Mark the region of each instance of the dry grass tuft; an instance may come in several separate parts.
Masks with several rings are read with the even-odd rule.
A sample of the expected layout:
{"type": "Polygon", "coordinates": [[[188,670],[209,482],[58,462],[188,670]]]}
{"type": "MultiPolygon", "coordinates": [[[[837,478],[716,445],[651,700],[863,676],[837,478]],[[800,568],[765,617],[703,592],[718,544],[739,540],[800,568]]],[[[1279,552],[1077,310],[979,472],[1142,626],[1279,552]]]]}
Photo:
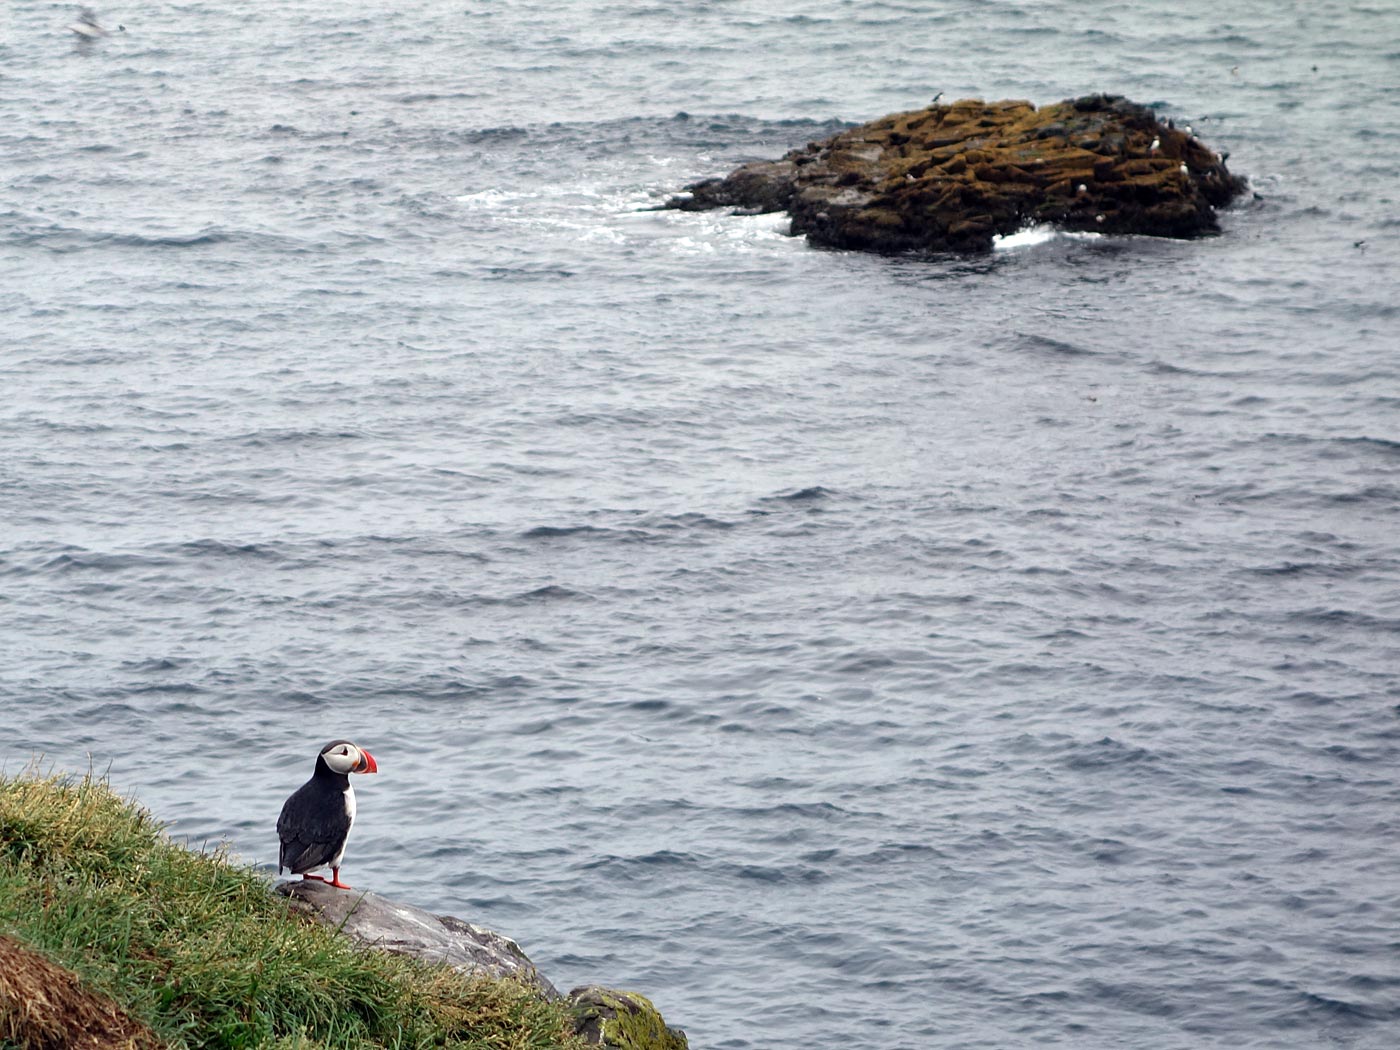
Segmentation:
{"type": "Polygon", "coordinates": [[[162,1044],[149,1029],[132,1019],[113,1002],[83,987],[76,975],[5,936],[0,936],[0,1042],[16,1045],[24,1050],[157,1050],[162,1044]]]}

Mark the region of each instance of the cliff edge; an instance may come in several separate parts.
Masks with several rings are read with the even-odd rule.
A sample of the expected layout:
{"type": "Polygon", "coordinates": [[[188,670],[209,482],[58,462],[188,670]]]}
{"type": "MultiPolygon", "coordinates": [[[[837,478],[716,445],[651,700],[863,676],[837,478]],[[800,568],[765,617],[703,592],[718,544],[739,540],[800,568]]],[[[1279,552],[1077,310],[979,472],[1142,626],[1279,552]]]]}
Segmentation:
{"type": "Polygon", "coordinates": [[[590,986],[561,997],[513,941],[489,930],[368,894],[314,883],[292,883],[279,897],[264,874],[232,859],[225,849],[203,852],[170,840],[162,823],[135,802],[118,797],[103,780],[29,773],[0,776],[0,1046],[17,1050],[123,1050],[197,1046],[203,1050],[300,1047],[309,1050],[364,1050],[411,1045],[449,1048],[530,1047],[577,1050],[599,1045],[621,1050],[685,1050],[685,1038],[638,994],[590,986]]]}

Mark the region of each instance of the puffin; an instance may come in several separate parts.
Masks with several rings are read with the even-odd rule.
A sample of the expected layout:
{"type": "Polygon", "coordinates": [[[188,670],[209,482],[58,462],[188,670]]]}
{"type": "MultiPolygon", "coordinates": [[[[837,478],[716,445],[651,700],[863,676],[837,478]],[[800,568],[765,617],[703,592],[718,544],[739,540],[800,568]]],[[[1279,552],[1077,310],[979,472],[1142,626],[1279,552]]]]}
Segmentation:
{"type": "Polygon", "coordinates": [[[348,836],[356,814],[355,796],[349,780],[349,773],[366,774],[377,772],[377,763],[370,753],[347,740],[334,740],[320,749],[312,777],[285,801],[277,822],[277,831],[280,839],[279,874],[285,869],[308,880],[323,881],[339,889],[352,888],[340,881],[339,872],[348,836]],[[323,876],[307,874],[310,870],[329,866],[333,877],[327,881],[323,876]]]}

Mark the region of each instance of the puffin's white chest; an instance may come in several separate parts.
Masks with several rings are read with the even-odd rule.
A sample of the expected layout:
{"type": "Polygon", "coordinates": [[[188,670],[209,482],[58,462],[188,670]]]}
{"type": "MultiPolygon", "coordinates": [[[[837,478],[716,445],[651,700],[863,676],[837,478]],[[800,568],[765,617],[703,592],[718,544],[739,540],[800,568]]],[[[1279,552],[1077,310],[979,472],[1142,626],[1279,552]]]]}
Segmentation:
{"type": "Polygon", "coordinates": [[[348,783],[342,795],[347,821],[346,839],[341,842],[339,849],[335,855],[327,864],[334,869],[338,869],[344,856],[345,848],[349,833],[349,825],[353,823],[356,811],[356,804],[353,789],[348,783]]]}

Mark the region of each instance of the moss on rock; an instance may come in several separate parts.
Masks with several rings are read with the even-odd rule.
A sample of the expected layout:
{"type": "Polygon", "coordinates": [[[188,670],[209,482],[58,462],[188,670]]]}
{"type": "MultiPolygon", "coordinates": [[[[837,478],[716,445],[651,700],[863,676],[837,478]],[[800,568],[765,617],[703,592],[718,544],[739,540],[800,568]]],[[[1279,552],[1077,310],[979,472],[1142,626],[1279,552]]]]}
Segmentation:
{"type": "Polygon", "coordinates": [[[682,1031],[667,1026],[661,1014],[647,998],[639,994],[593,986],[574,989],[568,998],[575,1021],[575,1030],[587,1043],[616,1050],[688,1050],[687,1038],[682,1031]]]}

